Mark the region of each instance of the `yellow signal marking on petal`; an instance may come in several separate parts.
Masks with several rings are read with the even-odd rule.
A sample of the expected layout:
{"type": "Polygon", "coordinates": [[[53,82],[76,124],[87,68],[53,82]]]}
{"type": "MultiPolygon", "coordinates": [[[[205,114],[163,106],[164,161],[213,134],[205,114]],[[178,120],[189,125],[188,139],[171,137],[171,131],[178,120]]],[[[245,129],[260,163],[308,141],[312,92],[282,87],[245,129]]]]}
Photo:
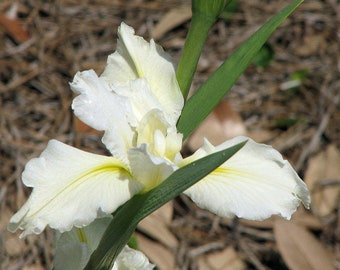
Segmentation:
{"type": "Polygon", "coordinates": [[[189,164],[195,162],[193,161],[197,160],[190,157],[188,158],[186,158],[180,161],[177,165],[180,169],[181,168],[189,164]]]}
{"type": "Polygon", "coordinates": [[[78,177],[68,185],[65,187],[60,191],[52,198],[47,201],[42,207],[30,215],[27,216],[28,219],[33,217],[54,201],[58,199],[59,195],[61,195],[75,189],[88,180],[89,180],[94,177],[105,172],[115,173],[118,175],[123,175],[125,174],[128,178],[132,177],[126,166],[121,162],[118,160],[114,159],[114,162],[110,163],[102,164],[101,166],[94,168],[91,170],[78,177]]]}
{"type": "MultiPolygon", "coordinates": [[[[228,178],[236,180],[236,178],[243,178],[247,180],[260,180],[258,176],[254,174],[250,173],[246,171],[236,170],[231,168],[221,167],[216,168],[211,174],[221,177],[228,178]]],[[[261,180],[257,183],[261,184],[261,180]]]]}
{"type": "Polygon", "coordinates": [[[222,182],[223,182],[228,179],[229,180],[235,180],[238,178],[244,178],[248,179],[250,178],[254,179],[254,176],[246,172],[241,171],[239,170],[235,170],[230,168],[222,167],[218,167],[210,173],[207,177],[209,177],[209,175],[214,175],[220,178],[224,178],[222,179],[215,179],[215,181],[222,182]]]}
{"type": "Polygon", "coordinates": [[[248,173],[237,170],[231,169],[232,168],[221,167],[217,167],[212,173],[212,174],[216,174],[222,176],[228,175],[243,176],[249,177],[251,175],[248,173]]]}
{"type": "Polygon", "coordinates": [[[139,78],[144,78],[145,76],[144,72],[142,70],[139,66],[139,65],[136,64],[138,63],[135,63],[136,67],[137,75],[138,73],[139,78]]]}
{"type": "Polygon", "coordinates": [[[84,231],[82,228],[78,228],[76,229],[77,235],[78,237],[80,242],[85,243],[87,243],[87,239],[84,231]]]}
{"type": "MultiPolygon", "coordinates": [[[[214,170],[211,174],[220,177],[229,178],[229,180],[235,180],[243,178],[243,182],[249,181],[250,182],[257,181],[256,185],[264,185],[262,184],[269,185],[274,185],[280,188],[281,189],[289,190],[289,187],[284,183],[284,179],[281,180],[283,181],[272,181],[271,178],[263,178],[262,176],[254,174],[255,173],[250,173],[246,171],[237,170],[229,168],[223,167],[218,167],[218,168],[214,170]]],[[[274,178],[275,176],[276,175],[271,176],[274,178]]]]}
{"type": "Polygon", "coordinates": [[[166,179],[161,178],[161,176],[159,172],[157,174],[155,173],[152,178],[152,181],[143,182],[144,188],[144,189],[140,191],[140,194],[143,194],[153,189],[162,183],[163,179],[164,180],[166,179]]]}

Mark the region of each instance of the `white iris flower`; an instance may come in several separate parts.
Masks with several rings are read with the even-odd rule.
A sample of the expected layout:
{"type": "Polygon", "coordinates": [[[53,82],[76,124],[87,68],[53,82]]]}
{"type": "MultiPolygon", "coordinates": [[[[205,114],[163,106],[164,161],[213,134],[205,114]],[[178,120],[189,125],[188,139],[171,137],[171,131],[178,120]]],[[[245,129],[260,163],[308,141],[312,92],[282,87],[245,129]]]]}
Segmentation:
{"type": "MultiPolygon", "coordinates": [[[[74,228],[71,231],[63,233],[57,236],[56,254],[54,260],[54,270],[79,270],[84,269],[91,255],[98,245],[107,227],[112,219],[112,215],[107,216],[96,220],[89,225],[82,229],[74,228]]],[[[150,263],[147,257],[142,252],[132,249],[127,246],[125,246],[116,259],[112,270],[150,270],[154,269],[154,265],[150,263]]]]}
{"type": "Polygon", "coordinates": [[[135,35],[133,29],[122,22],[118,32],[117,51],[108,57],[107,66],[100,77],[92,70],[77,73],[71,85],[72,90],[78,94],[72,105],[74,112],[83,122],[96,129],[104,131],[103,142],[112,155],[108,157],[85,152],[52,139],[40,156],[28,162],[22,176],[23,184],[34,189],[27,202],[11,219],[8,227],[10,231],[23,230],[21,237],[33,233],[40,234],[47,225],[61,232],[69,231],[74,227],[85,227],[97,218],[110,214],[136,194],[145,192],[157,186],[177,169],[195,160],[243,141],[248,140],[245,146],[221,166],[189,189],[184,193],[201,207],[209,210],[222,217],[235,216],[262,221],[275,213],[289,219],[301,201],[307,208],[311,200],[306,186],[286,160],[272,147],[256,143],[249,138],[238,137],[215,147],[205,140],[203,147],[190,157],[183,159],[180,153],[182,145],[182,135],[177,132],[176,125],[184,103],[176,78],[174,67],[168,55],[152,40],[148,43],[142,38],[135,35]]]}

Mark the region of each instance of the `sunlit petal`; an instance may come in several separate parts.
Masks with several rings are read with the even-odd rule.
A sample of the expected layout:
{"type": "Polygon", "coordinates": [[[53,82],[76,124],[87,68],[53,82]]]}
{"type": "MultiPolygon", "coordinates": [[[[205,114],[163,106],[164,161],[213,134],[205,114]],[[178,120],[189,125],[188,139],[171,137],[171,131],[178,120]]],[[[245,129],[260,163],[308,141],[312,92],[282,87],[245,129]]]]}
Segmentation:
{"type": "Polygon", "coordinates": [[[162,110],[162,106],[159,101],[150,88],[149,84],[148,84],[146,79],[138,79],[127,82],[126,84],[121,86],[117,86],[111,85],[113,91],[123,97],[128,98],[137,121],[139,121],[151,110],[155,109],[162,110]]]}
{"type": "Polygon", "coordinates": [[[141,252],[130,248],[126,245],[124,248],[118,256],[112,270],[150,270],[154,269],[155,266],[149,262],[148,258],[141,252]]]}
{"type": "Polygon", "coordinates": [[[8,227],[10,231],[23,230],[22,237],[28,234],[34,233],[39,234],[47,225],[62,232],[70,230],[73,226],[80,227],[86,226],[96,218],[102,215],[111,213],[143,188],[143,185],[131,179],[130,174],[122,162],[112,157],[107,157],[88,153],[64,144],[55,140],[51,140],[48,145],[39,158],[32,159],[26,166],[22,176],[23,181],[26,186],[34,188],[28,200],[25,204],[11,219],[8,227]]]}
{"type": "Polygon", "coordinates": [[[166,148],[165,157],[177,164],[182,158],[180,151],[182,148],[183,139],[183,135],[182,134],[177,132],[176,126],[172,126],[167,129],[166,144],[166,148]]]}
{"type": "MultiPolygon", "coordinates": [[[[164,137],[166,136],[166,132],[169,125],[164,118],[164,115],[162,111],[155,109],[147,113],[143,119],[142,118],[137,128],[137,132],[138,136],[137,141],[137,145],[144,143],[149,145],[154,143],[155,136],[155,132],[158,130],[163,136],[164,137]]],[[[160,154],[162,157],[165,150],[165,146],[161,145],[160,148],[163,148],[163,151],[159,149],[160,154]]]]}
{"type": "Polygon", "coordinates": [[[174,161],[175,157],[179,152],[182,146],[182,134],[177,133],[177,130],[175,126],[171,126],[166,120],[163,112],[157,109],[155,109],[148,112],[140,122],[137,128],[137,147],[143,143],[148,145],[148,151],[152,154],[160,157],[164,157],[170,160],[170,161],[174,161]]]}
{"type": "Polygon", "coordinates": [[[134,35],[134,30],[126,24],[122,23],[118,31],[117,51],[108,57],[107,65],[101,77],[108,82],[115,85],[119,84],[124,85],[129,81],[141,78],[145,78],[150,86],[152,91],[159,101],[166,116],[168,121],[171,125],[175,125],[177,121],[184,103],[176,78],[175,70],[168,54],[166,54],[160,46],[156,45],[154,41],[147,42],[141,37],[134,35]]]}
{"type": "Polygon", "coordinates": [[[145,186],[143,192],[147,191],[157,186],[171,174],[177,167],[162,157],[158,157],[153,155],[148,152],[146,144],[142,144],[139,148],[130,149],[129,154],[130,165],[133,177],[145,186]]]}
{"type": "Polygon", "coordinates": [[[95,72],[92,70],[88,70],[90,71],[78,72],[75,76],[73,81],[70,85],[73,91],[79,95],[73,100],[72,107],[74,112],[83,122],[96,129],[105,131],[103,142],[110,151],[112,155],[126,162],[127,149],[131,147],[133,142],[133,132],[132,127],[136,125],[136,120],[133,115],[131,106],[127,98],[118,95],[111,91],[105,82],[99,79],[95,72]]]}
{"type": "Polygon", "coordinates": [[[305,183],[301,180],[288,162],[282,158],[279,152],[267,145],[254,143],[250,138],[242,137],[238,137],[220,145],[215,148],[206,141],[205,146],[198,151],[193,157],[183,161],[184,164],[206,155],[229,147],[243,141],[248,140],[247,144],[220,167],[186,191],[184,192],[195,202],[201,207],[209,210],[223,217],[231,217],[234,215],[244,218],[258,220],[262,220],[269,217],[274,214],[278,214],[285,218],[289,219],[301,201],[308,208],[310,201],[309,194],[305,183]]]}

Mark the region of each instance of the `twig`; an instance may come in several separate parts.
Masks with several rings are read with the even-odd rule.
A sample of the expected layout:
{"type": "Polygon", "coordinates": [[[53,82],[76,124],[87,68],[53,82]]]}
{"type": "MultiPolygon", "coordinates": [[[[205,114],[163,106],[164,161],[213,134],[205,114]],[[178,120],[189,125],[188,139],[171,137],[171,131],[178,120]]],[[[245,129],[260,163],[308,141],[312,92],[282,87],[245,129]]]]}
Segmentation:
{"type": "Polygon", "coordinates": [[[242,240],[240,241],[239,242],[239,246],[242,250],[247,255],[251,262],[256,268],[256,269],[261,270],[268,270],[268,268],[261,263],[261,262],[254,253],[249,247],[247,243],[243,240],[242,240]]]}
{"type": "Polygon", "coordinates": [[[219,241],[220,242],[213,242],[200,246],[189,251],[189,257],[192,258],[196,257],[203,254],[217,249],[221,249],[225,247],[227,245],[223,242],[219,241]]]}
{"type": "Polygon", "coordinates": [[[35,67],[32,71],[16,80],[10,83],[2,89],[0,89],[0,93],[3,93],[16,88],[27,82],[31,80],[35,77],[40,74],[40,70],[39,67],[35,67]]]}
{"type": "Polygon", "coordinates": [[[317,148],[320,142],[321,135],[322,135],[327,127],[329,120],[331,116],[338,104],[340,99],[340,94],[339,94],[334,98],[334,102],[328,107],[328,109],[323,116],[318,128],[307,147],[303,150],[296,165],[296,167],[297,171],[301,170],[302,167],[309,155],[314,152],[317,148]]]}

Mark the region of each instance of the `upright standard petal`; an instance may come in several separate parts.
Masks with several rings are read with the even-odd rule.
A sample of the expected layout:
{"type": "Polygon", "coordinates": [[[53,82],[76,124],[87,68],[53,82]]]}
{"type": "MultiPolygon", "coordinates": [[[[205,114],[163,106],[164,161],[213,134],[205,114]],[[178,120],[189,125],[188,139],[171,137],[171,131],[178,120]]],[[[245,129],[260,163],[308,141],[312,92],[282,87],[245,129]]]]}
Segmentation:
{"type": "Polygon", "coordinates": [[[131,148],[133,144],[133,135],[134,137],[133,127],[137,124],[129,102],[127,98],[118,95],[111,91],[106,83],[98,78],[97,74],[92,70],[88,70],[90,71],[78,72],[75,76],[73,81],[70,85],[72,90],[79,95],[73,100],[72,107],[76,116],[80,118],[83,122],[96,129],[105,131],[103,142],[114,157],[127,162],[127,149],[131,148]]]}
{"type": "Polygon", "coordinates": [[[268,145],[258,144],[249,138],[243,137],[237,137],[216,147],[213,146],[208,142],[192,156],[182,161],[183,165],[214,152],[224,149],[243,141],[248,140],[244,147],[222,165],[196,184],[184,192],[197,204],[201,207],[209,210],[222,217],[231,217],[235,215],[241,218],[245,218],[255,220],[262,220],[269,217],[274,214],[278,214],[285,218],[289,219],[298,206],[301,201],[308,208],[310,203],[310,198],[308,190],[305,184],[287,161],[283,159],[279,152],[278,152],[268,145]]]}
{"type": "Polygon", "coordinates": [[[165,53],[163,49],[152,40],[148,43],[141,37],[134,35],[134,30],[126,24],[122,23],[118,31],[117,51],[108,57],[107,65],[101,77],[106,81],[114,85],[124,85],[129,81],[141,78],[145,78],[150,86],[150,87],[162,106],[162,109],[165,113],[168,121],[171,125],[175,125],[180,115],[184,102],[176,77],[175,70],[169,55],[165,53]]]}
{"type": "Polygon", "coordinates": [[[19,229],[23,230],[22,237],[32,233],[39,234],[47,225],[62,232],[71,230],[73,226],[80,227],[86,226],[96,218],[104,214],[110,214],[135,194],[143,189],[143,185],[131,179],[130,173],[122,162],[112,157],[107,157],[88,153],[64,144],[55,140],[51,140],[46,148],[42,153],[39,158],[32,159],[26,166],[22,176],[23,181],[26,186],[34,188],[28,200],[18,212],[12,217],[7,228],[13,232],[19,229]]]}
{"type": "Polygon", "coordinates": [[[111,85],[113,91],[119,95],[128,99],[131,105],[132,110],[136,118],[137,122],[141,121],[142,118],[150,111],[156,109],[162,111],[162,106],[157,98],[152,91],[146,79],[138,79],[127,82],[125,85],[119,86],[115,86],[111,85]]]}

